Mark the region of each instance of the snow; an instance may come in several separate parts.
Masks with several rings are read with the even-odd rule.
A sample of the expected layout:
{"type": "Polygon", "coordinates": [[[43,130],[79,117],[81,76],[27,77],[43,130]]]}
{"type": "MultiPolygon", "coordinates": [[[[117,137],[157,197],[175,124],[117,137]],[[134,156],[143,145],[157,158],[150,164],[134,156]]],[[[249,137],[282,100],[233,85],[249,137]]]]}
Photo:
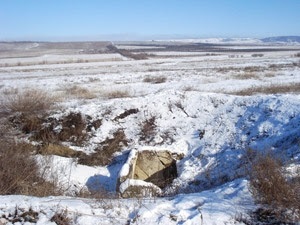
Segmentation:
{"type": "Polygon", "coordinates": [[[246,180],[240,179],[212,190],[191,194],[182,194],[169,198],[147,199],[113,199],[109,200],[101,199],[97,200],[66,197],[48,197],[40,198],[28,196],[0,196],[0,213],[13,214],[16,208],[25,210],[30,208],[35,211],[39,212],[37,224],[55,224],[50,222],[52,216],[56,213],[67,212],[67,216],[75,221],[75,224],[81,225],[104,224],[126,224],[129,220],[131,224],[182,224],[203,224],[207,225],[214,224],[234,223],[234,217],[240,213],[244,213],[253,208],[253,202],[247,187],[248,184],[246,180]]]}
{"type": "Polygon", "coordinates": [[[234,222],[234,217],[246,209],[250,210],[253,205],[253,203],[247,189],[247,182],[244,180],[237,180],[237,181],[227,184],[217,189],[210,191],[206,191],[199,193],[184,195],[180,195],[171,200],[165,200],[149,207],[142,208],[139,213],[139,223],[154,224],[208,224],[224,224],[225,221],[234,222]]]}
{"type": "Polygon", "coordinates": [[[132,149],[129,154],[127,160],[123,165],[119,173],[119,177],[126,177],[128,175],[130,171],[129,172],[130,168],[130,163],[136,156],[137,158],[137,151],[136,149],[132,149]]]}
{"type": "Polygon", "coordinates": [[[90,190],[93,190],[101,187],[105,187],[108,189],[112,184],[112,180],[108,183],[104,182],[106,177],[110,177],[110,172],[107,168],[103,167],[91,167],[83,165],[78,164],[75,159],[62,157],[53,155],[51,156],[43,156],[39,155],[36,157],[41,166],[41,172],[47,180],[56,180],[67,194],[74,195],[86,187],[90,190]]]}
{"type": "Polygon", "coordinates": [[[7,67],[12,66],[17,66],[18,64],[21,66],[25,66],[38,65],[61,64],[81,63],[88,62],[95,62],[116,61],[121,61],[127,58],[125,58],[118,54],[90,54],[68,55],[58,55],[48,54],[41,56],[37,57],[19,58],[7,58],[1,59],[1,61],[0,65],[3,66],[7,67]]]}
{"type": "MultiPolygon", "coordinates": [[[[204,52],[168,52],[164,51],[150,52],[157,56],[146,60],[131,60],[117,54],[79,55],[83,58],[92,62],[57,64],[61,60],[77,60],[79,56],[50,55],[39,57],[1,59],[1,63],[17,64],[20,60],[28,65],[0,67],[0,88],[3,98],[9,96],[12,91],[35,87],[49,92],[58,97],[59,107],[50,115],[59,118],[71,112],[79,112],[94,119],[102,119],[102,124],[99,129],[91,131],[91,139],[82,146],[73,146],[69,143],[63,143],[76,150],[92,153],[99,144],[119,129],[123,129],[130,144],[115,156],[123,158],[109,166],[99,166],[91,167],[78,164],[76,159],[53,156],[35,156],[41,167],[41,173],[46,166],[46,179],[55,180],[66,190],[65,195],[75,196],[82,188],[91,191],[104,190],[115,193],[118,176],[125,177],[129,172],[131,159],[136,156],[136,151],[149,150],[167,150],[184,156],[177,164],[178,176],[165,192],[173,197],[142,199],[88,199],[64,196],[39,198],[30,196],[0,196],[0,215],[7,215],[14,211],[16,207],[36,210],[39,214],[38,224],[55,224],[50,221],[55,212],[66,210],[75,224],[125,224],[129,221],[134,224],[236,224],[235,216],[246,213],[255,207],[245,176],[243,156],[246,150],[250,148],[256,151],[268,150],[282,154],[284,158],[293,159],[293,164],[287,165],[287,173],[293,177],[299,170],[300,154],[299,150],[300,100],[299,92],[271,95],[267,93],[248,96],[237,96],[232,93],[251,88],[300,84],[299,66],[295,66],[300,60],[294,56],[298,46],[283,51],[271,52],[264,52],[262,57],[252,57],[253,52],[222,53],[215,55],[208,55],[204,52]],[[141,129],[141,123],[152,116],[156,118],[155,137],[148,143],[139,140],[141,129]],[[74,85],[85,88],[96,96],[91,99],[71,97],[66,92],[67,88],[74,85]],[[128,91],[129,97],[109,99],[107,93],[117,90],[128,91]],[[146,76],[155,77],[166,77],[166,81],[158,84],[144,82],[146,76]],[[138,112],[119,120],[114,118],[130,109],[138,109],[138,112]],[[31,64],[45,59],[52,64],[31,64]],[[247,67],[261,68],[250,72],[245,71],[247,67]]],[[[244,43],[244,46],[230,46],[230,48],[259,48],[263,51],[267,47],[256,40],[248,39],[235,39],[226,41],[237,43],[244,43]]],[[[150,183],[134,180],[126,180],[120,188],[122,192],[131,184],[146,186],[150,183]]],[[[188,40],[189,42],[224,43],[223,39],[207,39],[205,40],[188,40]]],[[[123,49],[136,49],[144,47],[123,45],[123,49]]],[[[275,46],[279,49],[287,46],[275,46]]]]}
{"type": "Polygon", "coordinates": [[[140,180],[132,179],[126,179],[125,181],[121,183],[120,188],[119,186],[120,193],[124,193],[126,190],[127,189],[131,186],[137,186],[154,188],[156,191],[161,192],[159,188],[153,184],[151,183],[140,180]]]}
{"type": "Polygon", "coordinates": [[[175,42],[194,43],[200,43],[219,44],[259,44],[264,43],[260,40],[255,38],[196,38],[194,39],[183,39],[165,40],[158,40],[156,41],[168,42],[166,41],[175,42]]]}
{"type": "Polygon", "coordinates": [[[140,149],[138,149],[139,152],[146,151],[153,151],[157,152],[162,151],[170,151],[172,153],[177,153],[179,155],[183,155],[187,154],[188,150],[188,143],[186,141],[182,140],[181,140],[177,143],[176,141],[176,144],[166,147],[156,146],[141,146],[140,149]]]}

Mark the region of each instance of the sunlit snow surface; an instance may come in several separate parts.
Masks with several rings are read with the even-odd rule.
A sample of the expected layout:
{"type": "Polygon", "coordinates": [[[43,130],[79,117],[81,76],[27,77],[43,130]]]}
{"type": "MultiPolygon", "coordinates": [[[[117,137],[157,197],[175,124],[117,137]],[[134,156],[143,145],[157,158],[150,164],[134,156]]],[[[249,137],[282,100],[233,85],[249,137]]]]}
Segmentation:
{"type": "Polygon", "coordinates": [[[147,199],[117,199],[113,200],[103,199],[96,200],[88,199],[64,197],[51,197],[39,198],[27,196],[0,196],[0,213],[8,215],[9,213],[14,214],[16,207],[22,210],[31,209],[39,212],[39,217],[37,224],[43,225],[54,224],[49,221],[54,214],[62,211],[67,210],[69,217],[77,224],[83,225],[90,224],[125,224],[130,221],[130,224],[202,224],[212,225],[224,224],[224,222],[233,223],[235,217],[249,210],[253,209],[253,203],[247,187],[247,180],[239,179],[215,189],[193,194],[182,194],[169,198],[147,199]]]}
{"type": "MultiPolygon", "coordinates": [[[[291,158],[295,161],[288,168],[291,174],[295,172],[300,160],[299,144],[300,128],[300,92],[271,95],[260,94],[249,96],[237,96],[232,94],[250,88],[300,84],[299,58],[294,56],[297,51],[291,50],[300,46],[282,46],[286,51],[264,52],[262,57],[253,57],[253,52],[216,53],[204,52],[183,52],[161,51],[159,45],[156,52],[148,52],[156,56],[145,60],[133,60],[117,54],[85,55],[77,56],[49,55],[33,58],[13,58],[1,59],[0,64],[8,64],[0,68],[0,90],[4,97],[27,88],[39,88],[55,95],[60,106],[51,116],[58,118],[71,112],[79,112],[94,119],[102,119],[102,124],[99,129],[92,131],[92,138],[82,147],[64,143],[74,149],[92,153],[96,146],[119,129],[123,129],[130,145],[117,155],[119,159],[107,167],[91,167],[78,164],[76,160],[55,156],[46,157],[36,156],[40,164],[47,160],[53,173],[47,175],[50,180],[54,173],[60,184],[67,188],[66,194],[72,195],[84,188],[92,191],[103,189],[109,192],[116,192],[117,175],[129,173],[125,167],[120,171],[127,158],[129,150],[163,148],[175,153],[184,154],[184,158],[177,162],[178,177],[167,191],[182,193],[169,198],[145,199],[102,199],[98,200],[68,197],[54,197],[38,198],[27,196],[0,196],[0,215],[13,213],[16,207],[25,210],[31,208],[39,213],[38,224],[55,224],[49,221],[54,213],[66,210],[75,224],[125,224],[129,221],[133,224],[237,224],[234,218],[251,210],[255,207],[248,189],[248,183],[244,178],[244,151],[250,148],[259,151],[269,150],[278,152],[285,158],[291,158]],[[156,134],[152,142],[147,144],[139,141],[139,137],[141,122],[152,116],[156,117],[156,134]],[[85,88],[93,94],[93,98],[80,98],[67,92],[68,88],[76,86],[85,88]],[[109,99],[106,94],[110,91],[127,91],[127,98],[109,99]],[[137,113],[116,121],[116,117],[129,109],[139,109],[137,113]],[[144,81],[148,77],[166,77],[165,82],[155,84],[144,81]],[[62,59],[70,60],[66,63],[56,64],[62,59]],[[201,139],[198,134],[204,131],[206,131],[201,139]]],[[[241,48],[251,49],[256,42],[249,39],[249,46],[230,46],[237,50],[241,48]]],[[[124,49],[138,49],[139,47],[128,45],[124,49]]],[[[263,49],[269,46],[258,46],[263,49]]]]}

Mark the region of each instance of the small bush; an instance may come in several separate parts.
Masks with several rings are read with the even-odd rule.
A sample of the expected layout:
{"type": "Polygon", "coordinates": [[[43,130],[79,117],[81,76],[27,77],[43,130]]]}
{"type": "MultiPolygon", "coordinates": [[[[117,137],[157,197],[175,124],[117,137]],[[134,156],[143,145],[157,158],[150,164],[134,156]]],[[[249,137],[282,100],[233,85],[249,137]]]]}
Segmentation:
{"type": "Polygon", "coordinates": [[[42,129],[42,125],[47,114],[47,111],[51,109],[54,104],[54,98],[49,95],[45,92],[37,89],[33,90],[27,90],[20,92],[21,91],[16,91],[8,96],[6,100],[2,104],[2,108],[4,108],[7,114],[10,114],[9,120],[14,127],[20,129],[24,133],[28,134],[42,129]]]}
{"type": "Polygon", "coordinates": [[[300,183],[299,180],[287,179],[285,175],[284,176],[283,166],[280,160],[276,159],[269,154],[265,155],[258,155],[253,162],[252,167],[250,171],[250,189],[256,201],[260,204],[265,205],[268,209],[267,211],[271,211],[271,213],[267,213],[281,221],[283,220],[289,222],[294,220],[295,218],[300,219],[300,196],[299,187],[300,183]]]}
{"type": "Polygon", "coordinates": [[[58,225],[71,225],[72,223],[71,219],[68,216],[68,211],[66,210],[64,210],[60,212],[56,212],[52,217],[50,221],[53,222],[54,222],[58,225]]]}
{"type": "Polygon", "coordinates": [[[0,164],[0,194],[24,194],[26,188],[31,185],[31,181],[36,179],[38,169],[36,164],[34,160],[29,157],[29,153],[25,151],[28,150],[20,145],[15,145],[11,143],[1,143],[0,164]]]}
{"type": "Polygon", "coordinates": [[[300,52],[299,52],[295,54],[295,57],[300,57],[300,52]]]}
{"type": "Polygon", "coordinates": [[[156,118],[157,117],[153,116],[148,119],[144,120],[140,125],[141,128],[140,133],[140,140],[149,143],[153,140],[156,133],[156,126],[157,128],[156,122],[156,118]]]}
{"type": "Polygon", "coordinates": [[[31,152],[34,150],[32,146],[25,144],[20,143],[15,145],[13,142],[6,142],[1,139],[0,146],[0,194],[5,195],[14,194],[18,194],[40,196],[56,195],[59,194],[57,190],[58,190],[54,183],[48,182],[41,178],[39,172],[39,168],[35,159],[31,156],[31,152]]]}
{"type": "Polygon", "coordinates": [[[109,99],[124,98],[130,97],[130,95],[129,91],[125,90],[112,90],[114,91],[109,91],[104,93],[104,96],[109,99]]]}
{"type": "Polygon", "coordinates": [[[96,97],[96,95],[91,92],[91,91],[86,88],[80,87],[76,85],[73,86],[66,89],[66,91],[67,95],[71,95],[77,98],[86,99],[92,99],[96,97]]]}
{"type": "Polygon", "coordinates": [[[47,92],[37,89],[32,89],[28,90],[25,90],[12,95],[7,97],[7,99],[4,103],[5,108],[10,112],[13,113],[17,113],[15,112],[22,113],[27,115],[31,115],[39,113],[43,113],[50,109],[54,104],[54,98],[50,96],[47,92]]]}
{"type": "Polygon", "coordinates": [[[40,170],[48,170],[47,164],[39,166],[33,155],[38,151],[37,146],[32,145],[28,143],[20,142],[15,142],[15,131],[5,120],[1,120],[0,127],[0,195],[15,194],[21,194],[28,195],[41,196],[58,195],[62,193],[59,186],[54,182],[46,182],[40,170]]]}
{"type": "Polygon", "coordinates": [[[167,79],[167,78],[163,76],[157,77],[159,76],[154,77],[146,76],[143,80],[143,82],[148,83],[157,84],[161,83],[165,83],[167,79]]]}

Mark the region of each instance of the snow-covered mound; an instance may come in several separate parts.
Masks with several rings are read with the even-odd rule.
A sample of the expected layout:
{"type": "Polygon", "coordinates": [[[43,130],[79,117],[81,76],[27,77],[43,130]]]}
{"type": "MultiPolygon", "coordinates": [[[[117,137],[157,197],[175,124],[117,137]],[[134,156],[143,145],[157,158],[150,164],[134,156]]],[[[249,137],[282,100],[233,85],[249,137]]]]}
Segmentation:
{"type": "MultiPolygon", "coordinates": [[[[167,149],[174,153],[183,154],[184,158],[177,162],[178,176],[166,191],[171,194],[174,190],[182,192],[192,192],[204,190],[244,176],[246,162],[245,155],[248,149],[256,151],[271,151],[284,157],[293,159],[299,162],[300,154],[298,146],[300,131],[299,127],[300,121],[300,100],[298,95],[275,95],[243,97],[219,94],[211,94],[192,91],[183,92],[175,91],[165,91],[143,97],[119,99],[96,103],[95,101],[77,106],[75,110],[89,116],[102,119],[102,125],[93,134],[88,143],[82,147],[72,146],[77,150],[81,150],[85,152],[93,152],[98,145],[117,130],[122,129],[130,143],[123,151],[121,159],[105,169],[92,169],[88,173],[88,167],[77,169],[80,165],[75,162],[70,170],[70,175],[67,176],[70,183],[78,187],[87,186],[93,189],[93,182],[97,187],[101,187],[111,192],[116,190],[117,175],[126,159],[127,151],[133,149],[143,149],[145,145],[155,146],[167,149]],[[155,117],[155,125],[153,129],[152,138],[145,140],[141,138],[141,122],[155,117]],[[121,120],[116,118],[130,109],[139,109],[121,120]],[[79,179],[80,171],[85,174],[79,179]],[[103,112],[111,112],[103,116],[103,112]]],[[[73,161],[66,160],[65,168],[73,161]]],[[[146,147],[147,150],[154,147],[146,147]]],[[[64,166],[64,160],[60,161],[64,166]]],[[[55,162],[56,167],[60,164],[55,162]]]]}
{"type": "Polygon", "coordinates": [[[221,225],[225,223],[236,223],[235,218],[240,215],[254,208],[252,199],[247,187],[247,180],[239,179],[221,187],[200,193],[180,195],[171,198],[151,199],[109,199],[101,199],[97,200],[65,197],[56,197],[38,198],[26,196],[0,196],[0,213],[6,217],[2,219],[5,222],[14,220],[27,221],[23,224],[51,225],[55,225],[55,215],[63,215],[71,221],[78,225],[110,224],[163,224],[170,225],[177,224],[194,225],[198,224],[209,225],[213,224],[217,225],[221,225]],[[29,217],[33,223],[28,222],[29,218],[23,215],[30,210],[34,218],[29,217]]]}
{"type": "MultiPolygon", "coordinates": [[[[53,216],[60,212],[77,224],[236,224],[235,218],[256,207],[249,191],[245,170],[249,161],[246,154],[249,149],[255,152],[263,152],[268,151],[291,163],[286,165],[291,177],[296,173],[300,163],[299,139],[300,133],[300,107],[299,84],[300,80],[298,52],[300,49],[297,45],[269,47],[258,40],[246,39],[213,39],[201,41],[205,43],[245,43],[245,45],[232,45],[230,49],[199,52],[192,48],[182,51],[178,48],[163,50],[159,44],[153,43],[154,49],[142,49],[148,59],[134,60],[118,54],[73,55],[67,56],[50,53],[46,58],[50,61],[42,62],[45,57],[11,58],[4,58],[0,69],[1,81],[0,89],[3,97],[8,98],[27,89],[37,88],[52,93],[59,105],[46,119],[42,127],[53,123],[54,133],[64,130],[63,121],[70,115],[76,115],[89,125],[97,120],[97,125],[79,131],[87,137],[79,145],[68,137],[58,143],[69,150],[85,156],[93,156],[119,132],[122,137],[123,145],[115,151],[108,163],[90,166],[79,160],[79,154],[75,154],[70,158],[54,155],[49,156],[39,155],[34,156],[42,167],[46,165],[48,170],[44,171],[44,178],[55,181],[64,189],[64,194],[73,197],[56,197],[36,198],[28,196],[0,196],[0,221],[5,220],[14,221],[18,224],[54,224],[53,216]],[[129,168],[123,165],[132,155],[133,150],[156,150],[164,149],[184,157],[176,161],[177,177],[161,191],[164,198],[138,199],[111,199],[110,195],[117,196],[118,177],[126,174],[129,168]],[[75,198],[82,192],[105,193],[100,199],[75,198]],[[23,220],[29,209],[35,218],[33,222],[23,220]],[[63,64],[56,63],[56,59],[60,60],[71,59],[63,64]]],[[[129,183],[141,183],[148,188],[150,184],[130,179],[129,183]]],[[[140,47],[135,46],[127,50],[137,54],[140,47]]],[[[28,134],[22,133],[21,137],[29,142],[28,134]]],[[[200,39],[188,41],[200,43],[200,39]]],[[[67,123],[70,128],[76,125],[67,123]]]]}

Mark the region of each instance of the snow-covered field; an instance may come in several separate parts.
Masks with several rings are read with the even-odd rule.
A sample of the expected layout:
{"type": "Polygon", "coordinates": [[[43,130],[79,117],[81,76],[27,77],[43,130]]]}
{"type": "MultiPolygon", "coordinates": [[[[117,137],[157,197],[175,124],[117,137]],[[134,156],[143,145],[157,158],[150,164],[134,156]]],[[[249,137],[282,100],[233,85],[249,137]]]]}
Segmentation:
{"type": "MultiPolygon", "coordinates": [[[[249,191],[244,169],[246,150],[250,148],[259,151],[273,151],[292,161],[290,171],[299,166],[300,162],[299,140],[300,132],[300,58],[295,56],[300,50],[300,46],[260,46],[246,40],[248,46],[226,46],[230,51],[211,51],[207,49],[202,52],[163,51],[161,46],[153,48],[128,45],[123,45],[124,49],[136,50],[142,47],[149,59],[134,60],[116,53],[88,55],[50,55],[25,58],[2,58],[0,62],[0,91],[4,99],[12,94],[25,89],[41,89],[55,96],[59,105],[52,116],[58,118],[71,112],[78,112],[95,120],[100,118],[103,124],[97,129],[92,131],[92,137],[82,147],[69,143],[63,143],[75,150],[93,153],[98,145],[120,128],[124,131],[129,144],[118,155],[120,159],[107,167],[81,165],[75,159],[56,156],[47,156],[51,167],[60,183],[67,187],[66,195],[71,195],[83,188],[94,191],[99,189],[114,193],[117,185],[117,177],[127,155],[131,149],[147,149],[164,148],[176,153],[183,153],[185,157],[177,162],[178,176],[164,192],[173,197],[136,199],[91,199],[61,196],[40,198],[28,196],[0,196],[0,215],[14,214],[17,207],[21,212],[30,208],[38,213],[37,224],[56,224],[50,220],[57,211],[64,211],[77,224],[240,224],[234,219],[256,207],[249,191]],[[147,142],[140,139],[141,122],[155,116],[155,133],[152,139],[147,142]],[[118,120],[114,118],[131,109],[139,109],[135,113],[118,120]],[[84,90],[76,94],[72,90],[84,90]]],[[[46,156],[36,156],[41,163],[46,156]]]]}

